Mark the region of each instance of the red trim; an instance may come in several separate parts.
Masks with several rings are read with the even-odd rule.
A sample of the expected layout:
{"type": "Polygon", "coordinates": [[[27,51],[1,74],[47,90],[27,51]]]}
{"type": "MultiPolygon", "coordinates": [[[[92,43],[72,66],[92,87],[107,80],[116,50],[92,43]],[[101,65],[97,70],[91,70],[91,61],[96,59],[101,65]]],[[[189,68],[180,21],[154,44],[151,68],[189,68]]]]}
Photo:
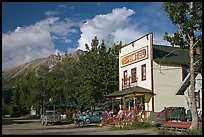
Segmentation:
{"type": "Polygon", "coordinates": [[[141,75],[142,77],[141,76],[142,81],[145,81],[146,79],[146,64],[142,64],[144,65],[141,65],[141,75]],[[145,72],[145,77],[144,75],[145,72]]]}
{"type": "Polygon", "coordinates": [[[154,112],[154,89],[153,76],[153,33],[150,33],[150,53],[151,67],[151,78],[152,90],[151,88],[152,92],[152,112],[154,112]]]}
{"type": "Polygon", "coordinates": [[[137,81],[137,76],[136,69],[137,71],[136,67],[134,68],[132,68],[131,71],[131,83],[133,83],[137,81]],[[135,74],[135,77],[132,76],[135,74]],[[136,73],[133,73],[134,72],[136,73]]]}
{"type": "MultiPolygon", "coordinates": [[[[176,128],[188,129],[190,127],[191,123],[192,122],[166,122],[161,125],[163,127],[176,128]]],[[[200,122],[199,121],[198,128],[202,128],[202,123],[200,122]]]]}

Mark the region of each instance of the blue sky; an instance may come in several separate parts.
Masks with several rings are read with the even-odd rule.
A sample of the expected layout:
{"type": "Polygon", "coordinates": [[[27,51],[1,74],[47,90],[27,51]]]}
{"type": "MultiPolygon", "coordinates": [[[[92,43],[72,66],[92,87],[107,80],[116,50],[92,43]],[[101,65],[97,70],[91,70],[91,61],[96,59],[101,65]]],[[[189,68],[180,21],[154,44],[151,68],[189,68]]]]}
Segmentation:
{"type": "Polygon", "coordinates": [[[129,43],[150,32],[153,32],[154,40],[154,44],[161,44],[168,45],[170,44],[163,40],[163,36],[165,32],[172,34],[177,30],[176,26],[172,24],[167,14],[162,7],[163,3],[161,2],[3,2],[2,5],[2,69],[7,70],[32,60],[58,53],[63,54],[65,51],[72,52],[78,49],[85,50],[85,43],[87,43],[90,47],[91,41],[95,35],[100,39],[104,39],[108,47],[121,40],[123,44],[129,43]]]}

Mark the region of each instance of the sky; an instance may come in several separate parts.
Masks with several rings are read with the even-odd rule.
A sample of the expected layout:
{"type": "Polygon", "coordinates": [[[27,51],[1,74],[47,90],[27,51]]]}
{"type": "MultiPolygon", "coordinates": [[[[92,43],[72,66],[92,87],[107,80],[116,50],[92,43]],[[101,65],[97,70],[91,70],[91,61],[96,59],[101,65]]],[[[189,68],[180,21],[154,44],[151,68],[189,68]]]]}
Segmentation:
{"type": "Polygon", "coordinates": [[[139,38],[148,33],[153,32],[153,44],[171,45],[162,39],[165,32],[167,32],[171,35],[177,30],[177,26],[173,25],[167,13],[163,8],[163,2],[2,2],[2,70],[8,70],[35,59],[46,57],[52,54],[62,54],[66,51],[69,53],[73,52],[79,49],[85,50],[85,43],[91,48],[91,41],[96,35],[100,42],[103,38],[108,48],[109,48],[115,43],[122,42],[122,44],[127,44],[139,38]]]}

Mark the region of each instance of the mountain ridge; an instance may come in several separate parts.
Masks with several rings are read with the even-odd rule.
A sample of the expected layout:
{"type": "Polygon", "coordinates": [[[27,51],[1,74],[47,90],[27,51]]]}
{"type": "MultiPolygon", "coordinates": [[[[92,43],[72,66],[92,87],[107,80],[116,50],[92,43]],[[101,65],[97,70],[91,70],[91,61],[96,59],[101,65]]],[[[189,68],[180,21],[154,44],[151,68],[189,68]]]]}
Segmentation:
{"type": "Polygon", "coordinates": [[[62,62],[63,62],[63,59],[67,56],[77,61],[79,60],[79,56],[84,52],[81,50],[77,50],[71,53],[65,54],[58,56],[60,55],[55,55],[53,54],[47,57],[41,58],[36,59],[26,63],[20,65],[14,68],[8,70],[4,72],[2,72],[2,87],[4,87],[6,83],[24,75],[34,70],[35,71],[39,69],[41,65],[48,65],[50,72],[52,69],[57,63],[62,62]]]}

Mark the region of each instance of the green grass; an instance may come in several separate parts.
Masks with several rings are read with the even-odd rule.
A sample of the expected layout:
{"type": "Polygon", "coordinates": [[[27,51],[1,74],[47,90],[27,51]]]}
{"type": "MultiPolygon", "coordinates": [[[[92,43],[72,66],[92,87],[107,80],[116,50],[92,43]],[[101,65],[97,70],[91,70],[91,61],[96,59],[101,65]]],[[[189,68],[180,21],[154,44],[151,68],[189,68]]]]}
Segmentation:
{"type": "Polygon", "coordinates": [[[137,122],[133,123],[133,125],[128,125],[116,127],[116,126],[111,127],[110,130],[127,130],[140,129],[155,128],[156,126],[151,124],[148,122],[137,122]]]}
{"type": "Polygon", "coordinates": [[[134,129],[147,128],[152,128],[156,126],[148,122],[135,122],[134,124],[133,122],[133,127],[134,129]]]}
{"type": "Polygon", "coordinates": [[[179,132],[174,131],[170,131],[166,129],[159,129],[158,132],[159,135],[202,135],[202,129],[189,129],[185,131],[181,132],[177,131],[179,132]]]}

